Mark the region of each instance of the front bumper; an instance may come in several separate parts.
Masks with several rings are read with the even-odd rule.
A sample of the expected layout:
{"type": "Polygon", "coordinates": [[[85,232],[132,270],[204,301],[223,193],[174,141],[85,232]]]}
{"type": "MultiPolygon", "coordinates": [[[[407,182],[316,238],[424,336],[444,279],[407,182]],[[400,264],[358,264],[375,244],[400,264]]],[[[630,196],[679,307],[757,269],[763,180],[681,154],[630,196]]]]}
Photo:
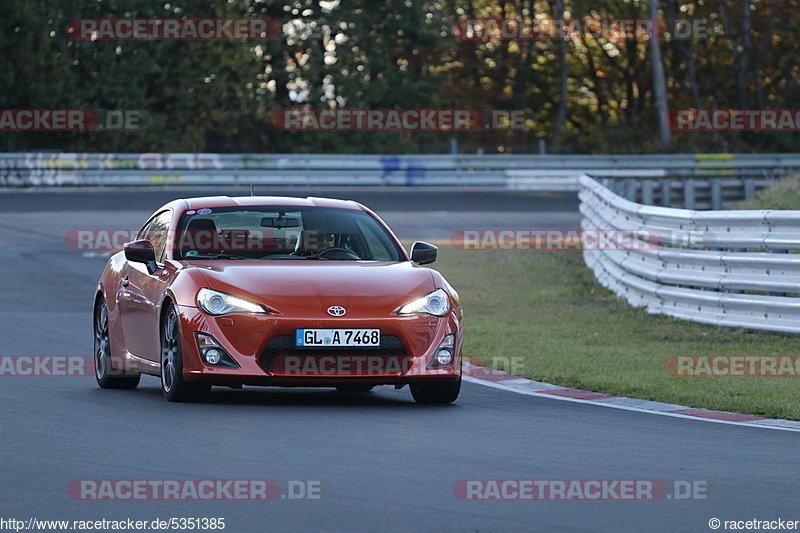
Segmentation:
{"type": "Polygon", "coordinates": [[[322,318],[304,319],[280,315],[232,314],[217,317],[208,315],[196,307],[179,306],[184,360],[184,378],[189,381],[228,386],[249,385],[306,386],[332,386],[350,383],[389,384],[399,385],[423,381],[452,381],[461,377],[461,313],[457,307],[441,318],[425,315],[391,316],[372,319],[322,318]],[[297,328],[380,328],[383,343],[380,349],[348,348],[296,349],[292,342],[297,328]],[[211,335],[240,367],[232,368],[206,365],[201,358],[195,338],[195,331],[211,335]],[[429,368],[429,364],[445,336],[452,333],[456,335],[452,365],[440,368],[429,368]]]}

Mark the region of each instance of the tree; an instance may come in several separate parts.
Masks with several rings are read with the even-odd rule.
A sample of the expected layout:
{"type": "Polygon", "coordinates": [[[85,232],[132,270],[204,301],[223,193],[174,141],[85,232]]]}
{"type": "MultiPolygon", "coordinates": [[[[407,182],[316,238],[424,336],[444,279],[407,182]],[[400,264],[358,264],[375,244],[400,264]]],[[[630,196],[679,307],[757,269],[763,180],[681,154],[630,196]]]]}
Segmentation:
{"type": "MultiPolygon", "coordinates": [[[[658,116],[658,128],[661,142],[664,147],[668,147],[671,139],[671,133],[667,122],[668,108],[664,70],[661,54],[660,44],[658,38],[651,38],[649,41],[650,52],[653,76],[653,84],[655,104],[658,116]]],[[[658,0],[648,0],[649,20],[657,20],[659,11],[658,0]]]]}

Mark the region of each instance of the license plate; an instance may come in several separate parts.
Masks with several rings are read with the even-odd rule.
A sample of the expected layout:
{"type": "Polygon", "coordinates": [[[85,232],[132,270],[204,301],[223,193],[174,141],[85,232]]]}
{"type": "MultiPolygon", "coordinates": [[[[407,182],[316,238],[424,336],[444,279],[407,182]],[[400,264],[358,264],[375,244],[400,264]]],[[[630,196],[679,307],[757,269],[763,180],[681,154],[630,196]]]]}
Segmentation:
{"type": "Polygon", "coordinates": [[[338,329],[296,329],[296,347],[380,347],[380,329],[338,329]]]}

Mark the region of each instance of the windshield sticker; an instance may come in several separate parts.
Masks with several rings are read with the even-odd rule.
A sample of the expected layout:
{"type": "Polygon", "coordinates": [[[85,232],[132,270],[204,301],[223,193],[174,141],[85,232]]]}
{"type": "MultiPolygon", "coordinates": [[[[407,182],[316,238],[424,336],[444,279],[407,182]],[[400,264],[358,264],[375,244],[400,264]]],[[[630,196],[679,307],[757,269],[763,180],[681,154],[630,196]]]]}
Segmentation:
{"type": "Polygon", "coordinates": [[[186,211],[186,215],[193,215],[197,212],[194,210],[188,210],[190,211],[186,211]]]}
{"type": "Polygon", "coordinates": [[[212,213],[212,209],[208,208],[202,208],[204,209],[200,209],[195,212],[199,215],[205,215],[210,214],[212,213]]]}

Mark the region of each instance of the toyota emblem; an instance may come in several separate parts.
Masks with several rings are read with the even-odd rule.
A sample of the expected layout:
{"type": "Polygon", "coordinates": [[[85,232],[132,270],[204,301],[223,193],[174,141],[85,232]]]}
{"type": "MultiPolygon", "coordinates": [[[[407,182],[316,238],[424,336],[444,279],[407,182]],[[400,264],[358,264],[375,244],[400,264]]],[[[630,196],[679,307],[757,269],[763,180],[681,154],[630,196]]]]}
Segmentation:
{"type": "Polygon", "coordinates": [[[346,314],[346,310],[344,307],[340,306],[330,306],[327,310],[328,314],[335,317],[340,317],[345,315],[346,314]]]}

